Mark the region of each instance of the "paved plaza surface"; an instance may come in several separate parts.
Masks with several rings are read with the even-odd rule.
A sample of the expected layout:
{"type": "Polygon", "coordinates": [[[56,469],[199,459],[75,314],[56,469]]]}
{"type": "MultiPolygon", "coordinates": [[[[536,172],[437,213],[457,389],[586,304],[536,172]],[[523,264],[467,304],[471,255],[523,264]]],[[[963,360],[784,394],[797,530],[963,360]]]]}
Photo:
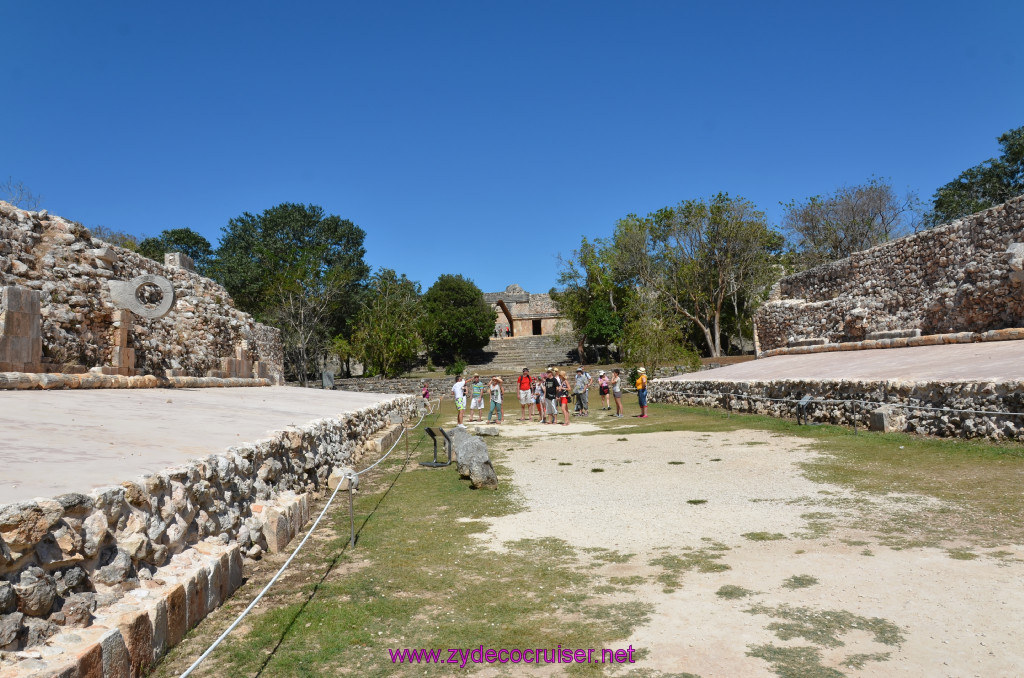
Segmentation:
{"type": "Polygon", "coordinates": [[[800,355],[784,355],[750,361],[711,370],[674,376],[667,380],[688,381],[719,380],[728,381],[785,379],[856,379],[877,380],[894,379],[919,381],[932,380],[963,380],[993,382],[1024,380],[1024,341],[994,342],[820,353],[800,355]]]}
{"type": "Polygon", "coordinates": [[[19,391],[0,391],[0,431],[4,431],[0,454],[0,504],[75,491],[86,492],[95,487],[124,481],[199,457],[224,451],[227,447],[264,438],[269,432],[360,409],[400,397],[386,394],[340,392],[288,387],[250,387],[242,388],[19,391]]]}

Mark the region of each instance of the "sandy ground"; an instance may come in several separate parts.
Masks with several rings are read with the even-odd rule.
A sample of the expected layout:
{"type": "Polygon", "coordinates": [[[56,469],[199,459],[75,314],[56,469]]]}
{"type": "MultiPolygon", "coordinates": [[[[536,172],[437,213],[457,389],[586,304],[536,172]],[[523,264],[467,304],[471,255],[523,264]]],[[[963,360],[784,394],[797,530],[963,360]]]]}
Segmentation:
{"type": "MultiPolygon", "coordinates": [[[[836,508],[836,497],[853,497],[842,489],[813,483],[803,476],[797,464],[814,456],[801,441],[758,431],[706,434],[685,432],[588,436],[537,436],[551,426],[518,424],[503,433],[513,449],[501,461],[512,468],[514,484],[523,495],[529,510],[495,520],[483,538],[493,549],[514,538],[559,537],[582,549],[599,547],[634,554],[627,563],[609,564],[596,571],[603,577],[645,576],[645,583],[611,595],[610,601],[640,600],[654,606],[651,620],[620,645],[649,648],[649,656],[634,667],[667,673],[688,672],[704,677],[776,676],[766,661],[745,654],[752,646],[798,647],[812,644],[800,638],[781,640],[769,627],[773,617],[747,612],[753,605],[806,607],[816,611],[843,610],[866,618],[883,618],[901,628],[905,640],[896,647],[877,643],[869,632],[854,630],[841,634],[842,647],[819,647],[823,664],[850,676],[1024,676],[1024,646],[1018,635],[1024,616],[1024,586],[1020,586],[1024,548],[1009,545],[1010,557],[983,556],[975,560],[955,560],[938,547],[895,550],[877,543],[877,536],[853,531],[839,522],[823,535],[809,533],[808,512],[844,513],[836,508]],[[719,561],[732,569],[716,573],[681,572],[681,587],[669,594],[653,578],[663,570],[649,561],[663,555],[704,548],[715,541],[728,547],[719,561]],[[840,664],[852,654],[888,653],[890,658],[853,669],[840,664]],[[727,584],[745,587],[757,593],[737,601],[718,597],[715,591],[727,584]],[[819,583],[803,588],[787,589],[782,582],[795,575],[812,575],[819,583]],[[786,539],[753,542],[742,534],[761,531],[786,534],[786,539]],[[692,506],[690,499],[704,499],[707,503],[692,506]]],[[[870,498],[866,510],[883,512],[914,505],[914,497],[870,498]]],[[[577,431],[588,425],[574,422],[577,431]]]]}
{"type": "Polygon", "coordinates": [[[126,480],[213,453],[220,453],[230,446],[264,438],[269,432],[352,411],[396,398],[392,395],[281,387],[253,387],[247,388],[0,391],[0,429],[3,433],[0,456],[0,504],[88,489],[126,480]]]}

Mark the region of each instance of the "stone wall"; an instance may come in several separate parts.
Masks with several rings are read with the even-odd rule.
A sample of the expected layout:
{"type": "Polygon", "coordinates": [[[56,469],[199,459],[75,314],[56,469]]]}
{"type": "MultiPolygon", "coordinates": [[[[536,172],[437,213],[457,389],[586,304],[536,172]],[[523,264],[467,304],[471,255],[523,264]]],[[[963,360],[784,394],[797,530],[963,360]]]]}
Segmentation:
{"type": "Polygon", "coordinates": [[[235,308],[226,290],[220,285],[185,268],[165,265],[94,238],[81,224],[48,214],[18,209],[0,201],[0,287],[17,292],[0,294],[0,319],[9,316],[20,323],[16,325],[0,320],[0,364],[0,371],[42,372],[75,371],[95,368],[123,376],[146,374],[164,376],[263,377],[282,384],[283,362],[279,330],[256,323],[251,316],[235,308]],[[161,318],[146,318],[116,306],[110,284],[148,274],[168,279],[173,287],[174,301],[170,311],[161,318]],[[27,304],[38,321],[38,337],[32,336],[33,329],[19,315],[27,304]],[[38,351],[20,349],[35,346],[38,339],[38,351]]]}
{"type": "Polygon", "coordinates": [[[807,395],[812,399],[806,406],[806,414],[812,422],[868,427],[873,413],[883,409],[886,431],[902,431],[947,437],[1006,439],[1024,440],[1024,417],[1011,414],[1024,412],[1024,382],[911,381],[889,380],[781,380],[700,381],[679,381],[657,380],[650,383],[651,402],[722,408],[734,411],[795,418],[800,411],[799,401],[807,395]]]}
{"type": "Polygon", "coordinates": [[[877,246],[843,259],[783,278],[773,292],[772,298],[759,311],[756,319],[761,351],[767,351],[809,340],[823,340],[828,343],[863,341],[873,333],[918,330],[925,335],[995,330],[1024,326],[1024,195],[998,206],[942,226],[877,246]]]}
{"type": "Polygon", "coordinates": [[[416,398],[398,398],[350,414],[322,419],[272,434],[268,437],[130,481],[90,491],[0,506],[0,650],[17,650],[43,641],[62,626],[89,626],[97,606],[114,604],[126,593],[141,586],[177,556],[206,541],[234,546],[248,558],[258,558],[264,551],[280,551],[309,515],[304,494],[324,491],[332,468],[353,464],[364,454],[379,454],[381,445],[371,437],[395,423],[395,417],[412,417],[418,406],[416,398]]]}

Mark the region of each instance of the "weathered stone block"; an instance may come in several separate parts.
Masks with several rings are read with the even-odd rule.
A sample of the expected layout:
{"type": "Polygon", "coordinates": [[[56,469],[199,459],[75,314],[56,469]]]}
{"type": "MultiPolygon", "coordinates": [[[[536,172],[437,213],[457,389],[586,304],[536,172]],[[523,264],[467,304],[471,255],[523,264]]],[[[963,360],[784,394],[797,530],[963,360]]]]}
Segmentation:
{"type": "Polygon", "coordinates": [[[75,659],[77,671],[77,678],[104,678],[102,650],[102,644],[98,643],[89,644],[77,652],[75,659]]]}
{"type": "Polygon", "coordinates": [[[177,584],[167,594],[165,598],[167,606],[167,647],[172,647],[178,644],[190,628],[188,624],[189,617],[188,598],[186,585],[177,584]]]}
{"type": "Polygon", "coordinates": [[[144,675],[153,662],[153,631],[149,616],[146,611],[140,610],[128,613],[120,618],[117,624],[126,648],[129,657],[130,667],[130,675],[134,677],[144,675]]]}
{"type": "Polygon", "coordinates": [[[104,678],[134,678],[131,671],[131,659],[123,637],[119,629],[112,629],[101,637],[98,644],[101,648],[102,658],[102,669],[104,678]]]}

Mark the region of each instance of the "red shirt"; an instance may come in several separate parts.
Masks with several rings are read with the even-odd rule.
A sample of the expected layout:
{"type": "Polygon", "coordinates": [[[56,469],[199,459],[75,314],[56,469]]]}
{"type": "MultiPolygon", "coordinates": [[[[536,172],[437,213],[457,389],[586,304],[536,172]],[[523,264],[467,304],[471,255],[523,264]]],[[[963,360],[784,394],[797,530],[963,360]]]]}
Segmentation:
{"type": "Polygon", "coordinates": [[[518,380],[519,390],[527,391],[531,390],[532,381],[530,376],[526,375],[521,375],[518,380]]]}

